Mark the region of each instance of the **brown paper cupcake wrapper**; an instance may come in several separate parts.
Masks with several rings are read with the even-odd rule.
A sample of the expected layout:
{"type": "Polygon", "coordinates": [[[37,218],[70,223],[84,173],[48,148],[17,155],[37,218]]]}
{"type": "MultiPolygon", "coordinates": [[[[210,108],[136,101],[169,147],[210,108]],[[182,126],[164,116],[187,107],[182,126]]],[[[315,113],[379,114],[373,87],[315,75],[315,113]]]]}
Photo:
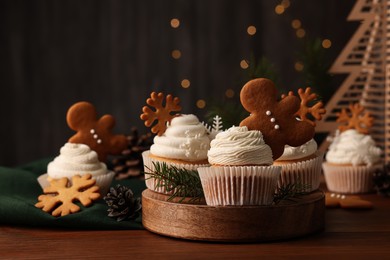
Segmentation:
{"type": "Polygon", "coordinates": [[[364,193],[373,192],[373,174],[375,170],[383,166],[380,164],[369,166],[339,166],[331,164],[325,162],[322,166],[327,187],[330,191],[335,192],[349,194],[364,193]]]}
{"type": "Polygon", "coordinates": [[[159,183],[159,181],[153,178],[151,178],[151,175],[146,173],[156,170],[155,169],[153,163],[166,163],[168,167],[169,166],[174,166],[178,168],[183,168],[189,170],[196,170],[200,167],[204,167],[209,165],[207,164],[194,164],[176,163],[160,160],[159,159],[150,157],[150,152],[149,150],[142,153],[144,166],[145,177],[145,181],[147,188],[151,190],[159,193],[171,195],[171,194],[175,193],[175,190],[171,190],[167,191],[165,187],[162,187],[163,183],[159,183]]]}
{"type": "Polygon", "coordinates": [[[323,160],[324,153],[318,151],[315,158],[300,162],[289,163],[278,165],[282,167],[281,174],[280,178],[278,182],[278,187],[285,186],[289,184],[300,183],[303,185],[303,189],[299,192],[310,192],[318,189],[320,185],[321,168],[323,160]]]}
{"type": "MultiPolygon", "coordinates": [[[[109,189],[113,178],[116,172],[110,171],[106,173],[107,174],[97,176],[93,176],[92,179],[95,179],[97,187],[98,185],[99,187],[99,189],[101,196],[105,196],[107,193],[109,189]]],[[[48,180],[48,174],[43,174],[38,177],[38,182],[42,188],[43,190],[46,186],[47,188],[50,184],[48,180]]],[[[71,185],[71,179],[68,180],[70,180],[69,185],[71,185]]]]}
{"type": "Polygon", "coordinates": [[[222,167],[213,166],[211,167],[201,167],[197,169],[199,173],[207,205],[214,206],[237,205],[270,205],[273,201],[273,197],[277,182],[280,176],[281,167],[275,166],[220,166],[222,167]]]}

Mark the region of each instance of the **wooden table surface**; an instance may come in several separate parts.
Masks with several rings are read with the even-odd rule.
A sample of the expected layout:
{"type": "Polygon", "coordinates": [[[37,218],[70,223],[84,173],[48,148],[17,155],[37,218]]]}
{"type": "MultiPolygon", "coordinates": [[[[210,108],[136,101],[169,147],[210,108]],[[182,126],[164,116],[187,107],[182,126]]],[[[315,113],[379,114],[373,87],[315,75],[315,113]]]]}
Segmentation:
{"type": "Polygon", "coordinates": [[[130,230],[122,231],[79,231],[42,229],[22,227],[0,226],[0,259],[7,259],[55,259],[85,258],[89,257],[110,259],[110,257],[132,259],[170,259],[185,258],[189,259],[212,258],[224,258],[228,259],[268,257],[277,258],[292,258],[313,257],[345,259],[355,257],[354,259],[386,259],[390,259],[390,199],[371,194],[361,197],[373,202],[375,208],[368,210],[326,209],[326,226],[324,231],[304,237],[283,241],[264,243],[241,244],[211,243],[180,240],[154,234],[145,230],[134,231],[130,230]]]}

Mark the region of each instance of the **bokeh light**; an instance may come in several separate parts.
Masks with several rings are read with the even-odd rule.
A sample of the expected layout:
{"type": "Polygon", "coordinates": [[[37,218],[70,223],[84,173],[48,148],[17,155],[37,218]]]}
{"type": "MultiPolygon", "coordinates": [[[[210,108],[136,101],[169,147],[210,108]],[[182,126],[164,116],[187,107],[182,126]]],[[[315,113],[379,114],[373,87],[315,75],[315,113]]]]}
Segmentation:
{"type": "Polygon", "coordinates": [[[285,7],[282,5],[277,5],[275,8],[275,13],[279,15],[283,14],[285,10],[285,7]]]}
{"type": "Polygon", "coordinates": [[[283,7],[288,8],[290,5],[290,0],[283,0],[281,3],[281,4],[283,7]]]}
{"type": "Polygon", "coordinates": [[[298,61],[294,64],[294,66],[295,70],[300,72],[301,71],[304,69],[304,66],[302,62],[298,61]]]}
{"type": "Polygon", "coordinates": [[[200,99],[196,102],[196,106],[201,109],[205,108],[206,104],[205,100],[201,99],[200,99]]]}
{"type": "Polygon", "coordinates": [[[252,25],[247,28],[247,33],[252,36],[256,34],[256,30],[257,30],[255,26],[252,25]]]}
{"type": "Polygon", "coordinates": [[[176,18],[172,18],[174,19],[171,19],[170,23],[172,28],[178,28],[180,25],[180,20],[176,18]]]}
{"type": "Polygon", "coordinates": [[[234,90],[232,89],[227,89],[225,92],[226,97],[231,98],[233,98],[235,94],[234,90]]]}
{"type": "Polygon", "coordinates": [[[246,60],[242,60],[241,59],[240,66],[242,69],[247,69],[249,66],[248,62],[246,60]]]}
{"type": "Polygon", "coordinates": [[[173,50],[171,54],[172,56],[172,58],[176,59],[180,59],[181,55],[181,51],[179,50],[173,50]]]}
{"type": "Polygon", "coordinates": [[[297,29],[299,29],[301,26],[301,21],[298,19],[294,19],[291,24],[292,28],[297,29]]]}
{"type": "Polygon", "coordinates": [[[296,31],[296,36],[299,38],[303,38],[306,34],[305,30],[301,28],[296,31]]]}
{"type": "Polygon", "coordinates": [[[190,82],[188,79],[183,79],[181,82],[181,86],[184,88],[189,88],[191,83],[190,82]]]}
{"type": "Polygon", "coordinates": [[[332,42],[328,39],[324,39],[322,42],[322,47],[328,49],[326,48],[330,48],[332,44],[332,42]]]}

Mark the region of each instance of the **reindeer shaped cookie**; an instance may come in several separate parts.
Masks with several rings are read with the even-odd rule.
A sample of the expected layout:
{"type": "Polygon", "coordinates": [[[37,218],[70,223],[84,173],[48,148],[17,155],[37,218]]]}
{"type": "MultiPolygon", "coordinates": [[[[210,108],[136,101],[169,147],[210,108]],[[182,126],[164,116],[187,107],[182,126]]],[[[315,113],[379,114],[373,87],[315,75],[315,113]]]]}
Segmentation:
{"type": "Polygon", "coordinates": [[[115,124],[114,118],[110,115],[105,115],[98,119],[96,110],[94,106],[87,102],[78,102],[69,108],[67,115],[67,123],[71,129],[78,132],[68,140],[71,143],[80,143],[88,145],[93,150],[97,153],[100,161],[104,162],[108,154],[120,154],[127,146],[127,140],[125,135],[113,135],[111,131],[115,124]]]}
{"type": "MultiPolygon", "coordinates": [[[[240,126],[247,126],[249,130],[258,130],[262,132],[265,142],[271,147],[273,154],[274,161],[282,155],[286,144],[293,146],[299,146],[307,142],[312,139],[315,133],[314,125],[304,118],[299,121],[296,117],[302,106],[300,99],[290,93],[278,102],[278,92],[273,82],[264,78],[260,78],[252,80],[245,84],[241,91],[240,96],[241,103],[247,111],[251,113],[249,117],[245,118],[240,124],[240,126]]],[[[303,102],[304,107],[307,102],[303,102]]]]}

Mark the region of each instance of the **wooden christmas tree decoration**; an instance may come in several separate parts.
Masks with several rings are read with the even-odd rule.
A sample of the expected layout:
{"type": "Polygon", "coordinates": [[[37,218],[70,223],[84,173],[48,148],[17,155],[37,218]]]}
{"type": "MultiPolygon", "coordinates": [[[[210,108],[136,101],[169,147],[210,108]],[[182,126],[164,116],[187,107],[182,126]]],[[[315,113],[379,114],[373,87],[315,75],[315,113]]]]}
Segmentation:
{"type": "MultiPolygon", "coordinates": [[[[337,129],[338,123],[336,121],[337,113],[346,108],[352,103],[360,103],[372,115],[375,120],[370,132],[371,135],[379,146],[383,149],[386,163],[390,160],[390,61],[387,57],[387,53],[390,52],[390,45],[388,45],[390,18],[389,13],[390,1],[386,0],[358,0],[347,19],[351,21],[360,21],[362,22],[356,32],[345,47],[331,68],[330,73],[344,73],[349,75],[327,104],[326,107],[327,113],[323,121],[317,123],[316,131],[330,133],[337,129]]],[[[326,144],[322,144],[322,149],[325,149],[326,144]]]]}

